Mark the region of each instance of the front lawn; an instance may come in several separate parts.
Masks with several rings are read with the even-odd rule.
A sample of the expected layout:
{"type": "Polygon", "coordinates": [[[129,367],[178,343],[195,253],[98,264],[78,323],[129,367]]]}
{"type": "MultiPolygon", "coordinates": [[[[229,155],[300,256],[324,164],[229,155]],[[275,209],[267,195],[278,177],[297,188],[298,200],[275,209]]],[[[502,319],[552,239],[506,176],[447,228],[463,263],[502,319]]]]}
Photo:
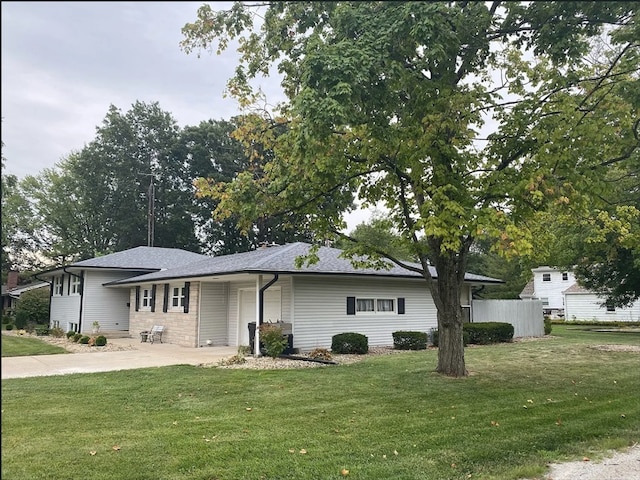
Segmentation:
{"type": "Polygon", "coordinates": [[[565,326],[554,326],[553,339],[466,348],[466,359],[471,375],[461,380],[435,375],[436,349],[372,357],[352,365],[294,370],[235,370],[182,366],[9,380],[2,380],[2,478],[13,479],[218,479],[512,479],[541,477],[548,462],[588,457],[595,462],[599,453],[610,448],[622,448],[640,441],[640,353],[609,351],[596,346],[618,343],[640,346],[639,335],[591,332],[576,334],[565,326]]]}
{"type": "Polygon", "coordinates": [[[31,337],[16,335],[3,335],[1,337],[1,347],[2,357],[26,356],[39,355],[44,355],[68,353],[64,348],[47,343],[35,337],[31,337]]]}

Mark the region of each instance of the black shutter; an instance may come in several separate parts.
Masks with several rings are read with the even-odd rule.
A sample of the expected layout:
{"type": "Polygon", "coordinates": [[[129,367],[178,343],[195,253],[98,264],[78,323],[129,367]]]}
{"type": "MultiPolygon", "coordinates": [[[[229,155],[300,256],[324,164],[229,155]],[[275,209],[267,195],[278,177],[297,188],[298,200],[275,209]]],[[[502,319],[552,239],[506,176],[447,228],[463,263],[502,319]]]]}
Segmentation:
{"type": "Polygon", "coordinates": [[[355,315],[356,311],[356,297],[347,297],[347,315],[355,315]]]}
{"type": "Polygon", "coordinates": [[[156,284],[152,284],[151,295],[151,312],[155,312],[156,296],[156,284]]]}
{"type": "Polygon", "coordinates": [[[184,313],[188,313],[189,311],[189,298],[190,286],[190,282],[185,282],[184,292],[185,296],[184,301],[184,313]]]}
{"type": "Polygon", "coordinates": [[[139,311],[140,301],[140,286],[136,286],[135,289],[135,311],[139,311]]]}
{"type": "Polygon", "coordinates": [[[398,309],[398,314],[405,314],[405,298],[399,298],[397,299],[398,309]]]}
{"type": "Polygon", "coordinates": [[[163,312],[167,312],[168,311],[169,293],[170,289],[170,285],[168,284],[164,284],[164,289],[163,308],[163,312]]]}
{"type": "Polygon", "coordinates": [[[69,296],[71,293],[71,273],[68,277],[68,282],[67,280],[68,285],[67,292],[69,296]]]}
{"type": "Polygon", "coordinates": [[[60,294],[61,296],[64,295],[64,282],[65,276],[63,273],[60,278],[60,294]]]}
{"type": "Polygon", "coordinates": [[[81,297],[83,293],[84,277],[84,271],[81,271],[80,274],[78,290],[79,295],[81,295],[81,297]]]}

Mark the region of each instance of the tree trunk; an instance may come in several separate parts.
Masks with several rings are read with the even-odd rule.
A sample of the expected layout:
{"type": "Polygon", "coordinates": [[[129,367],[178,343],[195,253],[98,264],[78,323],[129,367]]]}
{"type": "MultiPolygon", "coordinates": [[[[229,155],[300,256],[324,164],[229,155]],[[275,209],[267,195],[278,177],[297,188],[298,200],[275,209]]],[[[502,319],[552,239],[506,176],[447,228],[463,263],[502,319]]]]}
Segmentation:
{"type": "Polygon", "coordinates": [[[460,300],[460,295],[463,284],[464,276],[462,269],[465,262],[454,254],[437,257],[436,261],[437,279],[432,284],[433,297],[437,308],[437,314],[439,334],[438,364],[436,371],[444,375],[455,377],[463,377],[468,375],[465,364],[463,337],[463,318],[460,300]]]}

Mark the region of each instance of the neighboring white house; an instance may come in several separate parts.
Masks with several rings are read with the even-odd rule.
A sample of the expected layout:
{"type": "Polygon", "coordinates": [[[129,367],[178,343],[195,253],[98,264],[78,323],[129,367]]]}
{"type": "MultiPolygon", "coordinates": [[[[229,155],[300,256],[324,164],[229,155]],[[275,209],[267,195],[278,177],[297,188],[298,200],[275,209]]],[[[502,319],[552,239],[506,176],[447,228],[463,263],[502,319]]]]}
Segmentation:
{"type": "MultiPolygon", "coordinates": [[[[159,257],[170,258],[175,250],[143,247],[85,261],[41,275],[53,279],[52,320],[67,330],[71,326],[83,332],[90,331],[93,319],[99,320],[103,331],[122,330],[135,337],[155,324],[164,326],[162,341],[190,347],[225,345],[234,346],[249,345],[250,325],[279,321],[285,331],[292,335],[293,347],[303,351],[319,347],[330,348],[332,336],[338,333],[357,332],[368,336],[369,346],[392,345],[392,332],[403,330],[428,332],[437,327],[436,309],[426,281],[420,274],[394,265],[389,270],[355,269],[349,260],[341,258],[342,250],[320,247],[318,263],[296,268],[295,259],[309,252],[310,245],[303,242],[259,248],[254,251],[216,257],[194,256],[164,268],[157,263],[159,257]],[[84,288],[74,294],[74,275],[78,275],[84,288]],[[138,255],[150,257],[148,261],[136,260],[138,255]],[[74,310],[64,308],[74,300],[74,310]]],[[[502,283],[497,279],[466,273],[461,302],[469,317],[471,310],[471,287],[476,285],[502,283]]]]}
{"type": "Polygon", "coordinates": [[[621,308],[606,304],[605,300],[601,297],[577,284],[575,284],[564,291],[566,320],[594,321],[607,322],[640,322],[640,302],[636,302],[629,307],[621,308]]]}
{"type": "Polygon", "coordinates": [[[636,303],[629,308],[616,308],[612,306],[606,306],[604,298],[584,288],[578,284],[572,272],[559,270],[548,266],[542,266],[532,269],[534,277],[524,288],[520,295],[522,300],[542,300],[544,314],[554,318],[563,318],[567,320],[606,321],[640,321],[640,303],[636,303]]]}
{"type": "Polygon", "coordinates": [[[524,300],[541,300],[544,314],[554,318],[564,318],[565,314],[564,296],[563,292],[568,288],[576,283],[573,273],[569,271],[563,271],[547,266],[542,266],[532,269],[534,277],[524,288],[519,297],[524,300]]]}

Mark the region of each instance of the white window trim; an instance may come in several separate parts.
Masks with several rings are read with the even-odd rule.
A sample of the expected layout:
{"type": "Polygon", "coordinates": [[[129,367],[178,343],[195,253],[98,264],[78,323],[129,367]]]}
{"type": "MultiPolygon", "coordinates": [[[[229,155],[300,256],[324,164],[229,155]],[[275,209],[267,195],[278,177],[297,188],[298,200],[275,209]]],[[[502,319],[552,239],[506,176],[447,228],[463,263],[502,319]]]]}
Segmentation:
{"type": "Polygon", "coordinates": [[[397,303],[395,298],[381,297],[366,297],[356,297],[355,302],[355,311],[356,315],[397,315],[397,303]],[[373,306],[374,310],[370,310],[362,311],[358,309],[359,302],[364,300],[373,301],[373,306]],[[392,310],[382,310],[382,311],[378,309],[379,301],[391,301],[392,306],[392,310]]]}
{"type": "Polygon", "coordinates": [[[139,311],[151,311],[152,292],[152,288],[150,287],[141,287],[140,292],[140,300],[139,311]],[[147,305],[145,305],[145,300],[147,301],[147,305]],[[147,293],[147,295],[144,294],[147,293]]]}
{"type": "Polygon", "coordinates": [[[551,282],[551,274],[549,273],[543,273],[542,276],[542,281],[545,282],[551,282]]]}
{"type": "Polygon", "coordinates": [[[184,311],[185,293],[185,283],[179,284],[170,284],[169,288],[170,288],[169,294],[168,305],[168,311],[173,311],[175,312],[184,311]],[[174,295],[175,289],[178,289],[178,296],[174,295]],[[178,305],[174,305],[174,300],[177,300],[178,305]]]}
{"type": "Polygon", "coordinates": [[[54,279],[54,283],[53,296],[62,296],[63,290],[63,286],[62,276],[55,276],[54,279]]]}
{"type": "Polygon", "coordinates": [[[80,278],[76,276],[72,275],[71,277],[70,290],[69,294],[72,295],[79,295],[80,293],[80,278]]]}

